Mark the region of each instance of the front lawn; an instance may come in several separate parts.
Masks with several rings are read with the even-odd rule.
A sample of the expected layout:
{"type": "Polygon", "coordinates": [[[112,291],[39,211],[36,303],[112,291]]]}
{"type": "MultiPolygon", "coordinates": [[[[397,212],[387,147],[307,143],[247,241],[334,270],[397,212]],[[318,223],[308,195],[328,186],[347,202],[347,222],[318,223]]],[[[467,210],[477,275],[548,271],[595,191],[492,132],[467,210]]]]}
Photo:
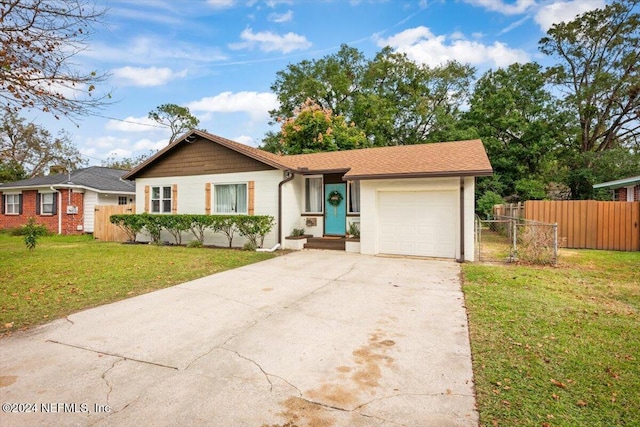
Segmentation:
{"type": "Polygon", "coordinates": [[[80,310],[163,288],[215,273],[271,258],[274,254],[235,250],[146,245],[130,245],[95,241],[89,236],[56,236],[39,238],[36,250],[28,252],[22,238],[0,233],[0,334],[25,328],[66,316],[80,310]]]}
{"type": "Polygon", "coordinates": [[[496,266],[464,264],[464,289],[469,319],[476,391],[482,426],[640,426],[640,253],[578,250],[563,250],[558,267],[496,266]]]}

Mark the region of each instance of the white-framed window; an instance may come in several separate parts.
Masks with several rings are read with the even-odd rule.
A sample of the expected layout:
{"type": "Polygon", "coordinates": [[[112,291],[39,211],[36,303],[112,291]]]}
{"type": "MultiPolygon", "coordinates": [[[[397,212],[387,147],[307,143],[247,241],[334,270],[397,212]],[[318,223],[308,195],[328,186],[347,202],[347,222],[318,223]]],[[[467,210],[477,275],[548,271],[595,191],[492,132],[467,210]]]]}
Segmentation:
{"type": "Polygon", "coordinates": [[[128,197],[126,196],[118,196],[118,205],[127,205],[128,203],[128,197]]]}
{"type": "Polygon", "coordinates": [[[323,176],[304,176],[305,182],[304,181],[305,190],[305,206],[304,213],[323,213],[323,176]]]}
{"type": "Polygon", "coordinates": [[[159,186],[157,187],[151,187],[151,213],[171,213],[172,209],[172,186],[159,186]]]}
{"type": "Polygon", "coordinates": [[[53,215],[55,211],[55,193],[40,193],[40,215],[53,215]]]}
{"type": "Polygon", "coordinates": [[[352,213],[355,214],[360,213],[360,181],[348,181],[347,185],[348,189],[348,201],[349,199],[348,208],[348,213],[352,213]]]}
{"type": "Polygon", "coordinates": [[[228,184],[214,184],[214,189],[213,193],[214,201],[214,213],[223,214],[248,214],[248,187],[247,183],[230,183],[228,184]]]}
{"type": "Polygon", "coordinates": [[[8,215],[17,215],[21,213],[21,194],[6,194],[4,198],[5,205],[4,208],[4,213],[8,215]]]}

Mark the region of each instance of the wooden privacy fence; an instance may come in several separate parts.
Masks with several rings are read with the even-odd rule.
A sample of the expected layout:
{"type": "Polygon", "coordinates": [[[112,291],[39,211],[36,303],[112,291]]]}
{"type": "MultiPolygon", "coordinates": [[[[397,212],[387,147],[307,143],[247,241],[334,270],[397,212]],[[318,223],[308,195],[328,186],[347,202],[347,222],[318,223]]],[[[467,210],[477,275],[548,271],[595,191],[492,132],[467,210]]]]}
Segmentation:
{"type": "Polygon", "coordinates": [[[110,223],[110,216],[116,214],[135,213],[135,205],[130,204],[128,205],[99,205],[95,206],[94,215],[94,238],[100,240],[105,241],[126,242],[128,238],[127,234],[119,227],[110,223]]]}
{"type": "Polygon", "coordinates": [[[640,251],[640,202],[618,202],[585,200],[586,201],[525,201],[524,219],[558,224],[558,240],[561,247],[630,251],[640,251]]]}

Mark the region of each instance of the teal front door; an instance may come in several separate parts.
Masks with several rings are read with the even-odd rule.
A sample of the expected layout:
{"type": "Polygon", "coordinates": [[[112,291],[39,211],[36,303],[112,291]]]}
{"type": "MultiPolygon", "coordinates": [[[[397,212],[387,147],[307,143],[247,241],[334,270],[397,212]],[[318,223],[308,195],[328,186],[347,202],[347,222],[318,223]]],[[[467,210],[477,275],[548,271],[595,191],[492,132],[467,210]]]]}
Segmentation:
{"type": "Polygon", "coordinates": [[[325,184],[325,200],[324,204],[325,214],[325,226],[324,235],[337,235],[344,236],[346,233],[346,184],[342,183],[336,184],[325,184]]]}

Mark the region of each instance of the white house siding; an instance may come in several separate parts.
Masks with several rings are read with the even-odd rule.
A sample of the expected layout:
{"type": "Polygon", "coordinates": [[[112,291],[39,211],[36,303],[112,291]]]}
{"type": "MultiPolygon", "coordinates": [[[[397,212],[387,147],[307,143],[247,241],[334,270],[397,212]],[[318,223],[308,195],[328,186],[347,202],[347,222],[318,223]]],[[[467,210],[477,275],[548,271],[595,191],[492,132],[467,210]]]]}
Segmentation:
{"type": "MultiPolygon", "coordinates": [[[[455,243],[455,258],[460,258],[460,227],[459,214],[460,178],[449,178],[412,179],[398,180],[361,180],[361,215],[360,219],[361,235],[360,239],[361,245],[361,252],[365,254],[376,254],[381,253],[380,244],[380,214],[379,210],[380,194],[384,192],[391,194],[401,192],[430,192],[447,195],[448,201],[452,202],[451,193],[455,193],[455,205],[452,210],[450,225],[455,224],[455,229],[450,233],[455,243]]],[[[474,254],[474,177],[468,177],[464,179],[465,185],[465,259],[472,262],[474,254]]],[[[414,221],[403,217],[400,207],[397,212],[399,221],[414,221]]]]}
{"type": "MultiPolygon", "coordinates": [[[[177,214],[205,214],[205,189],[206,183],[212,184],[212,194],[214,184],[221,184],[240,183],[254,181],[254,215],[272,215],[277,221],[278,211],[278,184],[283,178],[283,172],[279,170],[189,176],[150,178],[136,178],[136,213],[145,213],[145,186],[168,186],[177,185],[177,214]]],[[[226,237],[220,233],[209,233],[205,240],[205,244],[210,245],[224,246],[228,244],[226,237]]],[[[264,243],[264,247],[272,247],[277,241],[277,224],[266,237],[264,243]]],[[[233,241],[233,247],[243,246],[247,240],[236,234],[233,241]]],[[[185,232],[182,237],[184,243],[194,239],[193,235],[189,232],[185,232]]],[[[167,233],[163,233],[161,237],[163,241],[173,242],[173,237],[167,233]]],[[[140,234],[137,239],[141,241],[149,240],[148,236],[140,234]]],[[[213,215],[213,199],[211,205],[213,215]]]]}
{"type": "Polygon", "coordinates": [[[87,190],[84,194],[83,208],[84,214],[84,231],[88,233],[94,233],[95,215],[95,206],[99,204],[98,197],[98,193],[91,191],[87,190]]]}
{"type": "Polygon", "coordinates": [[[295,175],[294,179],[286,183],[282,186],[282,214],[281,243],[285,250],[287,242],[285,238],[290,235],[293,229],[304,228],[304,223],[301,217],[302,208],[304,203],[304,199],[303,180],[300,175],[295,175]]]}

